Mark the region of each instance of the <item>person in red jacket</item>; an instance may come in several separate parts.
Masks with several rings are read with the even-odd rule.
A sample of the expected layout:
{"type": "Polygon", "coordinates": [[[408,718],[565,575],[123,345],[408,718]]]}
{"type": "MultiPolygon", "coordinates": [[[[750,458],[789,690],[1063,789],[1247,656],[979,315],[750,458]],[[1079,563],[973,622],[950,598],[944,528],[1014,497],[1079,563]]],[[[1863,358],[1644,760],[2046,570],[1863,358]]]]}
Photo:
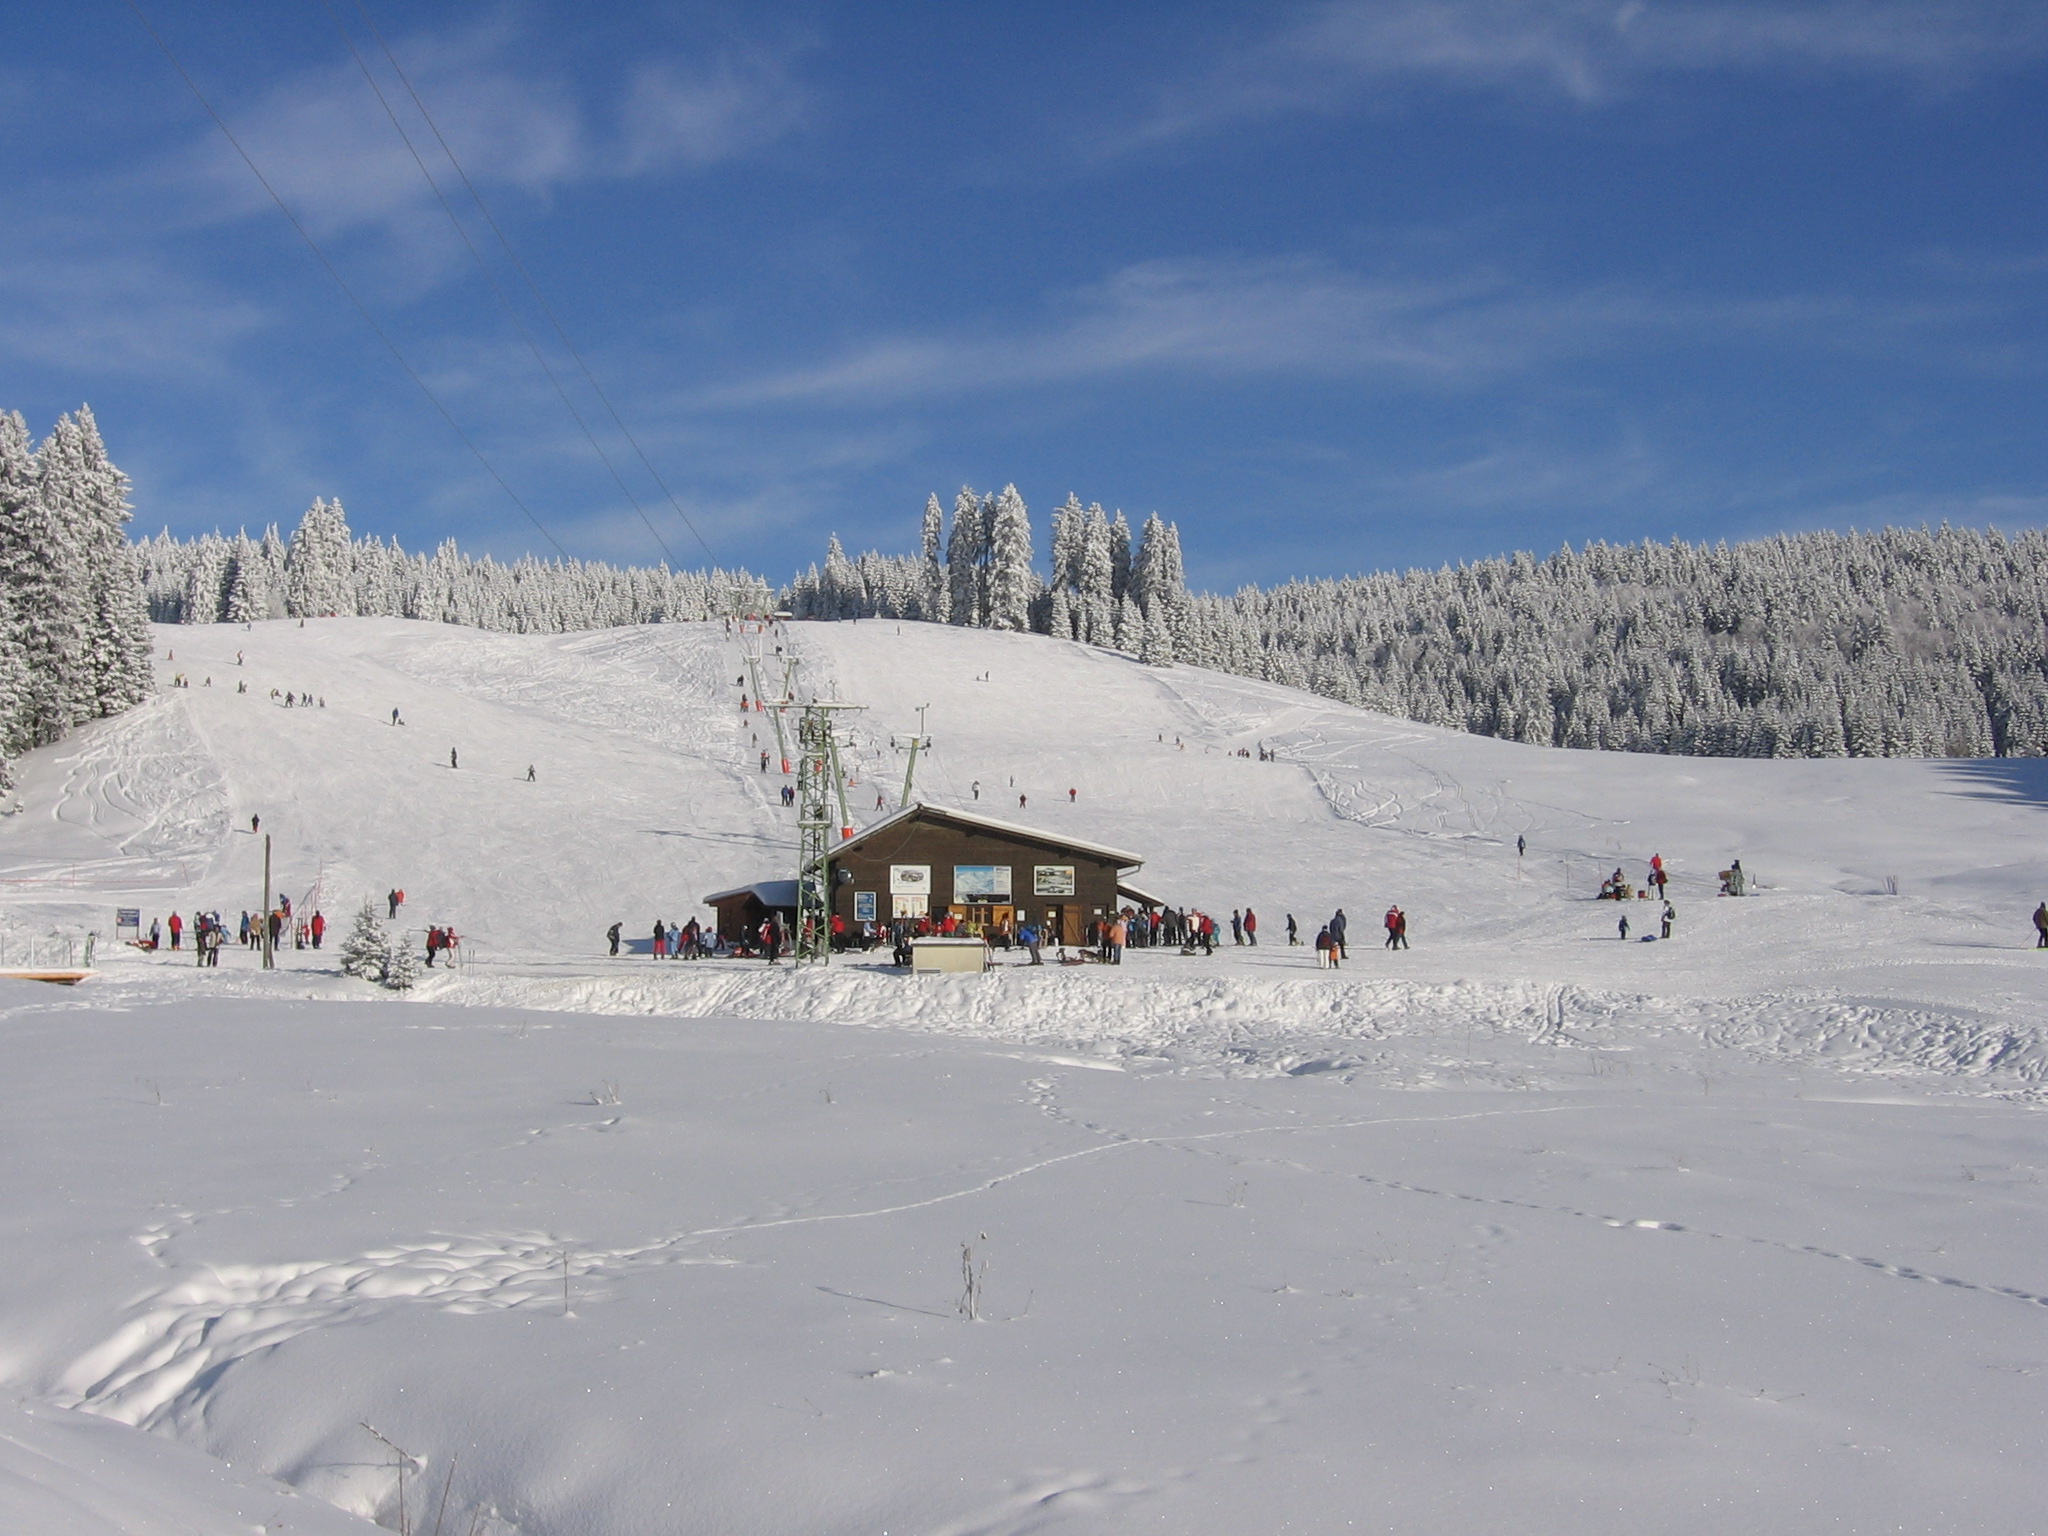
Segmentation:
{"type": "Polygon", "coordinates": [[[181,915],[174,911],[169,918],[170,947],[173,952],[181,948],[181,939],[184,925],[181,915]]]}
{"type": "Polygon", "coordinates": [[[326,928],[326,924],[322,913],[317,910],[312,915],[309,925],[312,947],[316,950],[320,950],[326,928]]]}

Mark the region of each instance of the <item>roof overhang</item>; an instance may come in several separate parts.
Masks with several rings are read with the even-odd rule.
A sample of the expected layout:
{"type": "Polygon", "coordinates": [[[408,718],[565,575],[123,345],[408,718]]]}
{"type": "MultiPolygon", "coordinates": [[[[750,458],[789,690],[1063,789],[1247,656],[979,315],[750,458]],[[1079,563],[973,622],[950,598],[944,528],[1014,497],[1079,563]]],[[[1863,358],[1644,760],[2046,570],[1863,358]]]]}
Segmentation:
{"type": "Polygon", "coordinates": [[[1120,870],[1140,869],[1145,861],[1137,854],[1038,827],[1027,826],[955,808],[916,802],[874,823],[832,848],[827,856],[828,860],[854,849],[892,829],[916,820],[934,821],[995,834],[1114,862],[1120,870]]]}

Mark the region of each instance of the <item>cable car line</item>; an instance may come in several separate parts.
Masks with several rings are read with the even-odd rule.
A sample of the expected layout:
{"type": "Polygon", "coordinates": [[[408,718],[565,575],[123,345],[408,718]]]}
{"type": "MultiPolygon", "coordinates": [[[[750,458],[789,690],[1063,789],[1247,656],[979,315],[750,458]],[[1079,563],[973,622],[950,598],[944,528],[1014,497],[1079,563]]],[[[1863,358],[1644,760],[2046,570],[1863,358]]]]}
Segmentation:
{"type": "Polygon", "coordinates": [[[654,465],[595,376],[531,274],[469,176],[366,7],[365,0],[353,0],[383,54],[442,149],[472,200],[564,347],[626,441],[686,527],[715,563],[717,556],[654,465]]]}
{"type": "Polygon", "coordinates": [[[679,563],[570,397],[556,373],[493,274],[385,94],[329,0],[320,0],[363,76],[454,229],[471,256],[485,282],[567,410],[672,567],[679,563]]]}
{"type": "Polygon", "coordinates": [[[474,440],[465,431],[344,278],[327,254],[288,206],[141,8],[137,0],[124,1],[251,173],[353,307],[459,439],[500,488],[565,560],[570,558],[566,550],[513,488],[474,440]]]}

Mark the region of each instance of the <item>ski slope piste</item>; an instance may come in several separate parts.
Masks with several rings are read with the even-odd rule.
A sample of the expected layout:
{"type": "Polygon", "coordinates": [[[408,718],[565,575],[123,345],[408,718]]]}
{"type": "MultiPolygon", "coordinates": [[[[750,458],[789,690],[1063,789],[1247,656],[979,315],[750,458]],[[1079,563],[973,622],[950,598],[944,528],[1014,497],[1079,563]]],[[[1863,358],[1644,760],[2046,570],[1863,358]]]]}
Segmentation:
{"type": "Polygon", "coordinates": [[[1141,886],[1223,923],[1215,956],[1135,949],[1121,966],[1045,964],[999,950],[987,974],[912,978],[865,954],[814,967],[608,954],[604,930],[707,917],[706,893],[792,874],[797,838],[767,715],[741,708],[748,643],[716,623],[521,637],[383,619],[158,629],[154,698],[24,758],[0,836],[0,970],[95,959],[75,989],[3,980],[5,1265],[0,1267],[0,1530],[50,1536],[405,1530],[424,1536],[1366,1532],[2023,1532],[2041,1529],[2048,1321],[2043,1171],[2048,965],[2029,918],[2048,890],[2048,777],[2038,761],[1728,761],[1533,749],[1384,718],[1287,689],[1032,636],[881,622],[791,625],[757,641],[798,657],[797,694],[841,699],[855,822],[893,811],[923,714],[915,798],[1142,854],[1141,886]],[[322,950],[227,948],[217,969],[123,943],[114,919],[257,909],[267,840],[274,888],[331,924],[322,950]],[[453,927],[459,948],[404,994],[340,975],[336,950],[362,903],[397,932],[453,927]],[[1614,870],[1636,885],[1655,855],[1671,870],[1672,937],[1653,902],[1595,899],[1614,870]],[[1320,970],[1306,941],[1341,908],[1351,943],[1340,970],[1320,970]],[[1399,903],[1412,948],[1382,948],[1379,915],[1399,903]],[[1229,943],[1230,913],[1257,911],[1259,944],[1229,943]],[[1715,894],[1738,857],[1749,894],[1715,894]]]}

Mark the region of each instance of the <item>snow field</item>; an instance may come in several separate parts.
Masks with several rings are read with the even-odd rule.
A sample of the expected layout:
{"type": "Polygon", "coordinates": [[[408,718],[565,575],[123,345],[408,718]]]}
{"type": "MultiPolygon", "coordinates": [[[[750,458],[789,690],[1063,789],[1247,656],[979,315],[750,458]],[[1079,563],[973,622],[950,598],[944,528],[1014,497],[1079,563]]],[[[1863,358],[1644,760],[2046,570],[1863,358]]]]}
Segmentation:
{"type": "Polygon", "coordinates": [[[528,638],[363,619],[158,631],[195,683],[24,761],[16,815],[0,820],[0,919],[11,939],[108,928],[112,906],[254,908],[266,831],[282,889],[318,897],[340,932],[361,896],[407,888],[403,927],[455,923],[467,961],[402,1000],[334,975],[335,954],[286,951],[270,975],[232,946],[217,971],[107,947],[104,973],[72,993],[2,983],[0,1366],[19,1404],[0,1425],[0,1528],[147,1535],[397,1526],[397,1472],[363,1420],[415,1454],[407,1521],[446,1490],[446,1530],[524,1536],[675,1532],[1379,1531],[2028,1530],[2036,1525],[2044,1307],[2038,1250],[2045,988],[2024,915],[2048,890],[2039,763],[1696,761],[1539,751],[1383,719],[1278,688],[1021,636],[881,622],[791,626],[805,690],[854,699],[855,820],[901,784],[890,742],[931,705],[920,794],[1145,852],[1139,886],[1211,911],[1259,910],[1259,948],[913,981],[854,959],[819,971],[601,956],[603,927],[688,917],[705,891],[787,871],[795,833],[738,706],[739,650],[713,625],[528,638]],[[1674,941],[1622,944],[1592,885],[1659,852],[1676,868],[1674,941]],[[1307,937],[1340,904],[1352,919],[1352,961],[1332,975],[1283,942],[1289,909],[1307,937]],[[1713,871],[1738,854],[1765,885],[1755,900],[1713,900],[1713,871]],[[1382,952],[1377,914],[1406,907],[1416,949],[1382,952]],[[980,1273],[979,1321],[961,1316],[963,1244],[980,1273]],[[282,710],[268,689],[324,692],[326,708],[282,710]]]}

